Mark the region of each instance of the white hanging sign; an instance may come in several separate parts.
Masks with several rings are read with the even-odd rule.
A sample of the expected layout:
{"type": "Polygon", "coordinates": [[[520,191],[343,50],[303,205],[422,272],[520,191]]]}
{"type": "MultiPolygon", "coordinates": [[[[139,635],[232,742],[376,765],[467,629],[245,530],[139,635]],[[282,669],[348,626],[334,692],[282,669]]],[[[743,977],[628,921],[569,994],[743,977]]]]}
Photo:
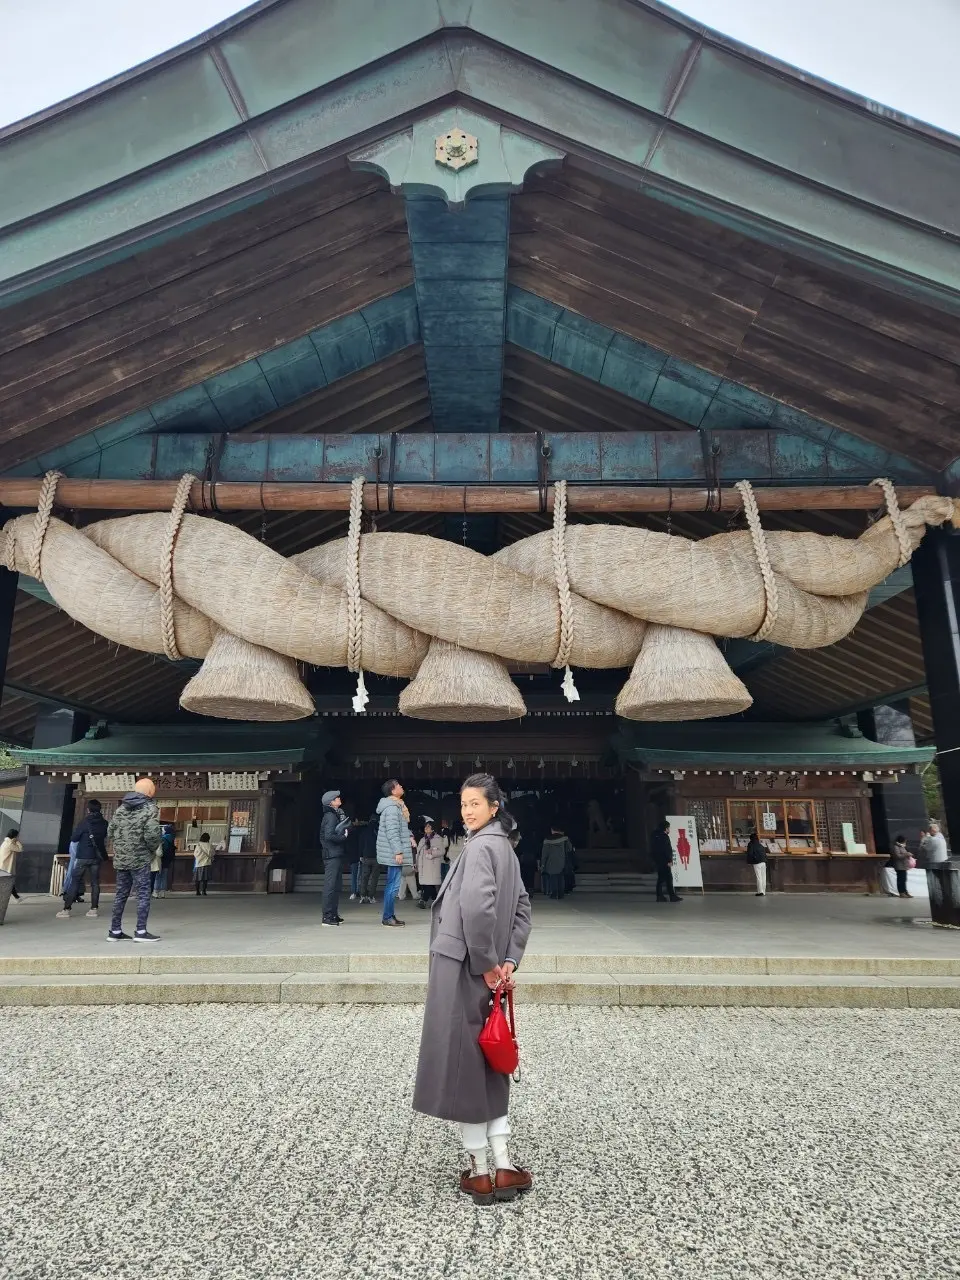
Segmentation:
{"type": "Polygon", "coordinates": [[[672,871],[675,886],[679,888],[703,888],[703,883],[699,843],[695,819],[688,815],[666,815],[670,826],[669,834],[674,853],[672,871]]]}
{"type": "Polygon", "coordinates": [[[133,791],[136,781],[136,775],[131,773],[119,774],[86,774],[84,778],[84,790],[88,793],[125,793],[133,791]]]}
{"type": "Polygon", "coordinates": [[[209,773],[209,790],[214,791],[257,791],[259,786],[259,774],[254,772],[209,773]]]}

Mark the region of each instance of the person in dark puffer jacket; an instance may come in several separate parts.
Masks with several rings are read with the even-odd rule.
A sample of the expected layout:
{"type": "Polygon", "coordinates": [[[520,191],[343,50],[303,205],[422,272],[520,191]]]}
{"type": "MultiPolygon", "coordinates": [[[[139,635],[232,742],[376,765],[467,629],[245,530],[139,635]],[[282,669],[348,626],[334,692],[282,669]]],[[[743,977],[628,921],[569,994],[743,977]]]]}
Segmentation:
{"type": "Polygon", "coordinates": [[[77,845],[77,857],[73,876],[65,885],[63,897],[64,907],[57,914],[58,918],[70,918],[73,905],[82,895],[85,875],[90,877],[91,907],[86,913],[88,917],[98,918],[100,890],[100,864],[107,858],[106,841],[108,826],[102,814],[100,800],[92,799],[87,802],[87,813],[72,834],[72,842],[77,845]]]}
{"type": "Polygon", "coordinates": [[[134,791],[125,795],[108,825],[107,838],[113,848],[113,860],[116,873],[116,891],[111,926],[107,936],[112,942],[130,938],[122,930],[122,915],[132,888],[137,892],[137,922],[133,940],[139,942],[156,942],[160,939],[146,930],[150,906],[150,865],[163,837],[157,805],[153,801],[156,786],[148,777],[137,781],[134,791]]]}

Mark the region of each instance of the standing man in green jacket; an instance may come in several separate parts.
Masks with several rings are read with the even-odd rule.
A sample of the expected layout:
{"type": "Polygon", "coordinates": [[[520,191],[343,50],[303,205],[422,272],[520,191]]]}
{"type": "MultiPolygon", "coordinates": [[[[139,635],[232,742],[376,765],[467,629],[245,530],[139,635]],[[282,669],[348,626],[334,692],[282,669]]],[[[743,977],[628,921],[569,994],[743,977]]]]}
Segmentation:
{"type": "Polygon", "coordinates": [[[150,882],[150,866],[156,851],[161,845],[162,833],[157,806],[154,801],[155,785],[148,777],[136,781],[134,791],[124,796],[108,826],[107,840],[113,849],[113,860],[116,877],[116,888],[111,926],[107,936],[110,941],[128,940],[130,936],[122,932],[122,917],[131,889],[137,889],[137,921],[133,940],[137,942],[159,942],[159,938],[147,931],[147,922],[151,903],[150,882]]]}

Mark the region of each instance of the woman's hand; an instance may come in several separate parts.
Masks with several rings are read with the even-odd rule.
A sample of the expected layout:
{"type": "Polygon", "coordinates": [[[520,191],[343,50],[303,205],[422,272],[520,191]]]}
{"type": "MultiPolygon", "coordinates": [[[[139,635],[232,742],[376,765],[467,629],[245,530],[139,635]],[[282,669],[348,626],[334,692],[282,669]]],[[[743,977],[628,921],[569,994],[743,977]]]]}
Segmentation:
{"type": "Polygon", "coordinates": [[[514,966],[512,962],[507,962],[503,965],[498,965],[493,969],[484,973],[483,977],[486,984],[490,990],[495,990],[501,983],[506,991],[514,988],[513,978],[514,966]]]}

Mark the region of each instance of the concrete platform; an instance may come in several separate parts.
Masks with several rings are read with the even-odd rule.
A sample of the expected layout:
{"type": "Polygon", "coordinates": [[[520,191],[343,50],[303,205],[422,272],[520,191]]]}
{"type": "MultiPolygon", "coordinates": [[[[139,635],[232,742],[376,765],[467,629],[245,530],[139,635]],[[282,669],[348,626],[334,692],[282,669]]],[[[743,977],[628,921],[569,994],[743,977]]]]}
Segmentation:
{"type": "MultiPolygon", "coordinates": [[[[539,896],[534,900],[534,927],[527,964],[536,955],[604,956],[609,955],[767,957],[960,958],[960,934],[930,927],[928,900],[840,894],[702,895],[689,892],[679,904],[661,904],[642,896],[592,895],[555,902],[539,896]]],[[[346,922],[338,929],[321,929],[321,903],[315,895],[214,895],[202,900],[193,895],[177,895],[153,902],[149,928],[163,938],[150,954],[198,957],[233,956],[320,956],[425,954],[430,916],[408,900],[397,909],[408,926],[402,930],[382,928],[380,905],[362,906],[345,900],[340,907],[346,922]]],[[[37,894],[11,904],[0,932],[0,958],[72,958],[117,957],[117,946],[106,941],[111,898],[104,895],[98,920],[87,920],[80,905],[68,921],[54,919],[60,900],[37,894]]],[[[131,932],[133,920],[129,905],[125,923],[131,932]]]]}

